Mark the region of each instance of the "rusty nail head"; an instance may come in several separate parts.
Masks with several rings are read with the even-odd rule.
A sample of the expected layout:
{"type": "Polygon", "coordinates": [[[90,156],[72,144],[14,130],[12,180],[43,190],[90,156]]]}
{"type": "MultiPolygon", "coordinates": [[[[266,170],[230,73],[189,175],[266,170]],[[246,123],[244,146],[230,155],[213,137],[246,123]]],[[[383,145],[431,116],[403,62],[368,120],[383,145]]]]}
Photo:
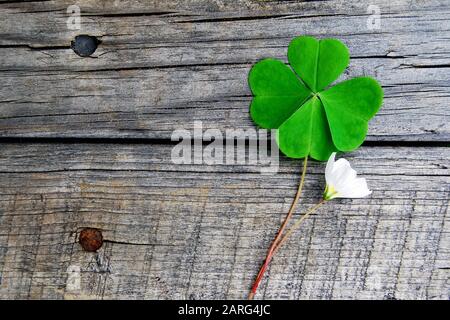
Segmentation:
{"type": "Polygon", "coordinates": [[[97,229],[93,228],[85,228],[80,232],[79,241],[80,244],[84,250],[90,252],[94,252],[96,251],[102,246],[103,242],[103,237],[101,231],[97,229]]]}

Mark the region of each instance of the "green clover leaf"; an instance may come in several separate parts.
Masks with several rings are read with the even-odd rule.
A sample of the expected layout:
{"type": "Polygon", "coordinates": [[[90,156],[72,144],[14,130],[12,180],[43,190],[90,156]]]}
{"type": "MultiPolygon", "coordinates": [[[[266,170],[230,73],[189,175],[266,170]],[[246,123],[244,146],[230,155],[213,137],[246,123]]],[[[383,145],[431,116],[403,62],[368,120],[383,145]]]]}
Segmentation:
{"type": "Polygon", "coordinates": [[[254,122],[264,129],[279,129],[277,139],[280,150],[290,158],[302,158],[308,156],[320,161],[326,161],[334,151],[350,151],[359,147],[364,141],[368,128],[368,122],[377,112],[382,104],[383,92],[377,81],[368,77],[359,77],[348,80],[329,88],[327,87],[337,79],[349,64],[349,51],[343,43],[335,39],[316,40],[314,37],[302,36],[291,41],[288,50],[288,60],[292,69],[281,61],[274,59],[264,59],[253,66],[249,75],[249,84],[254,97],[250,106],[250,113],[254,122]]]}

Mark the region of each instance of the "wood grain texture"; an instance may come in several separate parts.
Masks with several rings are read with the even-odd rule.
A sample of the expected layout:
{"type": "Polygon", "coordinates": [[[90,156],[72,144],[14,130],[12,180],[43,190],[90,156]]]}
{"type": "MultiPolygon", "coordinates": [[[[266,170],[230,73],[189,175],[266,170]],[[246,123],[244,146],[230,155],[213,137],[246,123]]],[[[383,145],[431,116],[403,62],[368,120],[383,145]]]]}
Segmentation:
{"type": "Polygon", "coordinates": [[[68,17],[66,10],[73,0],[57,1],[13,2],[0,3],[0,137],[99,137],[168,138],[175,127],[193,128],[193,120],[202,120],[205,128],[253,128],[248,113],[251,94],[247,85],[247,74],[253,63],[265,57],[274,57],[286,60],[287,44],[296,35],[308,34],[319,37],[337,37],[348,45],[352,58],[348,69],[341,79],[363,75],[377,77],[386,92],[384,106],[370,124],[368,140],[413,141],[450,141],[450,72],[450,7],[448,1],[370,1],[381,9],[381,29],[368,30],[367,4],[360,2],[349,5],[346,1],[317,2],[229,1],[77,1],[82,13],[81,30],[69,30],[66,24],[68,17]],[[92,58],[80,58],[68,47],[75,35],[83,33],[97,36],[103,42],[92,58]]]}
{"type": "MultiPolygon", "coordinates": [[[[161,299],[188,298],[244,298],[266,250],[296,190],[301,162],[281,158],[278,175],[261,175],[259,166],[241,165],[218,166],[196,165],[175,165],[170,162],[171,145],[145,144],[24,144],[7,143],[2,145],[0,158],[0,298],[102,298],[161,299]],[[76,240],[82,227],[94,227],[102,230],[106,242],[97,254],[84,252],[76,240]],[[81,290],[74,290],[67,285],[77,267],[80,271],[81,290]]],[[[276,257],[257,298],[319,299],[450,299],[450,223],[448,212],[450,177],[450,150],[446,148],[363,147],[347,156],[355,167],[367,180],[374,193],[367,199],[333,200],[310,218],[276,257]]],[[[310,162],[301,208],[305,209],[320,200],[324,180],[324,163],[310,162]]]]}
{"type": "MultiPolygon", "coordinates": [[[[368,3],[343,1],[171,0],[78,0],[82,15],[80,30],[68,30],[66,9],[74,0],[26,1],[0,0],[0,298],[41,299],[140,299],[213,298],[240,299],[246,296],[264,255],[295,194],[302,163],[281,157],[278,175],[262,175],[258,165],[176,165],[171,162],[171,132],[178,128],[192,129],[195,120],[202,121],[203,129],[254,128],[247,111],[252,97],[247,84],[248,71],[255,62],[268,56],[286,60],[287,45],[293,37],[304,34],[342,39],[352,52],[350,66],[338,81],[366,74],[378,78],[385,92],[385,104],[369,125],[368,145],[347,155],[358,172],[367,178],[373,193],[368,199],[334,200],[314,214],[275,258],[256,298],[284,299],[450,299],[450,222],[448,214],[450,183],[450,71],[450,3],[446,0],[370,0],[381,9],[381,29],[368,30],[368,3]],[[102,43],[91,58],[80,58],[69,47],[77,34],[95,35],[102,43]],[[106,242],[96,254],[83,251],[77,241],[83,227],[99,228],[106,242]]],[[[324,182],[324,163],[310,162],[304,193],[298,213],[320,200],[324,182]]]]}

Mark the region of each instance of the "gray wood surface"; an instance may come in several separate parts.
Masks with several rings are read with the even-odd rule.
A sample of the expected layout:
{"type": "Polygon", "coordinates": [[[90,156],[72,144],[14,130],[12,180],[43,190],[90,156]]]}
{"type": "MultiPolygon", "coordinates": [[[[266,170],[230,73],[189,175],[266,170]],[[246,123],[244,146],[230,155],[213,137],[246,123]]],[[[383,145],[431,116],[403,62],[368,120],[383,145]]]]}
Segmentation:
{"type": "Polygon", "coordinates": [[[348,69],[342,78],[369,75],[376,77],[385,89],[385,104],[371,124],[368,140],[447,141],[450,135],[448,106],[450,102],[450,6],[448,1],[370,1],[382,11],[381,29],[368,30],[367,3],[359,2],[349,5],[346,1],[301,3],[295,2],[233,1],[228,5],[221,1],[77,1],[82,13],[81,30],[69,30],[66,25],[68,1],[57,1],[1,4],[0,35],[1,76],[0,99],[0,136],[113,137],[135,137],[168,138],[173,129],[180,126],[191,128],[193,119],[204,121],[205,128],[253,127],[247,112],[251,96],[247,84],[247,74],[252,64],[265,57],[275,57],[286,60],[287,43],[295,36],[305,34],[321,37],[337,37],[348,45],[352,58],[348,69]],[[69,47],[74,36],[81,33],[98,36],[103,42],[92,58],[79,58],[69,47]]]}
{"type": "MultiPolygon", "coordinates": [[[[282,158],[278,175],[260,175],[258,166],[237,166],[174,165],[170,161],[171,145],[124,144],[4,144],[0,156],[0,252],[0,298],[153,298],[162,299],[185,298],[244,298],[275,232],[295,193],[299,178],[300,162],[282,158]],[[97,254],[83,251],[76,241],[79,230],[84,227],[93,227],[102,229],[106,242],[97,254]],[[75,265],[81,269],[81,290],[72,290],[67,285],[68,273],[75,265]]],[[[310,218],[274,260],[269,272],[270,280],[264,282],[257,298],[314,298],[449,299],[450,221],[448,214],[450,150],[442,148],[365,147],[348,155],[355,168],[366,178],[374,193],[367,199],[341,200],[331,201],[310,218]]],[[[324,164],[311,162],[306,179],[305,190],[298,213],[320,200],[324,182],[324,164]]]]}
{"type": "MultiPolygon", "coordinates": [[[[81,30],[68,30],[66,9],[76,1],[22,1],[0,0],[0,299],[108,299],[245,298],[270,243],[293,198],[299,180],[301,162],[281,157],[278,175],[261,175],[259,165],[176,165],[171,162],[171,133],[176,128],[192,129],[195,120],[202,121],[204,129],[254,128],[247,111],[252,97],[247,85],[247,72],[256,61],[269,56],[285,60],[288,42],[297,35],[308,34],[321,38],[336,37],[344,41],[351,51],[350,66],[339,80],[367,74],[379,80],[385,92],[384,106],[369,125],[368,144],[345,156],[366,179],[374,193],[367,199],[333,200],[311,217],[275,258],[256,298],[282,299],[450,299],[450,220],[448,214],[450,179],[450,3],[446,0],[310,1],[205,0],[77,1],[82,13],[81,30]],[[102,42],[92,58],[80,58],[70,48],[70,41],[78,34],[96,35],[102,42]],[[98,253],[85,252],[77,242],[80,230],[86,227],[100,228],[106,241],[98,253]],[[381,11],[381,29],[367,29],[368,5],[378,5],[381,11]]],[[[324,164],[311,161],[308,170],[305,189],[297,215],[320,200],[324,182],[324,164]]]]}

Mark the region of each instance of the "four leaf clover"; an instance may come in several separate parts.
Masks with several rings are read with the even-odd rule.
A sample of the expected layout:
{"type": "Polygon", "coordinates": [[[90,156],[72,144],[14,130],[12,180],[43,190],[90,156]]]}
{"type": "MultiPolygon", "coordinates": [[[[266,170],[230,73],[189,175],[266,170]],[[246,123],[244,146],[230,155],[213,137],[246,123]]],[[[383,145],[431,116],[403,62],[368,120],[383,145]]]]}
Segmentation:
{"type": "Polygon", "coordinates": [[[278,129],[277,141],[280,149],[287,156],[293,158],[303,158],[309,155],[315,160],[326,161],[334,151],[352,151],[363,143],[368,129],[368,122],[377,112],[382,104],[383,92],[377,81],[369,77],[359,77],[348,80],[331,87],[328,86],[336,80],[349,64],[349,51],[343,43],[335,39],[326,39],[318,40],[312,37],[302,36],[292,40],[288,49],[288,60],[292,69],[281,61],[274,59],[265,59],[255,64],[249,73],[249,84],[254,96],[250,108],[250,113],[254,122],[264,129],[278,129]]]}

